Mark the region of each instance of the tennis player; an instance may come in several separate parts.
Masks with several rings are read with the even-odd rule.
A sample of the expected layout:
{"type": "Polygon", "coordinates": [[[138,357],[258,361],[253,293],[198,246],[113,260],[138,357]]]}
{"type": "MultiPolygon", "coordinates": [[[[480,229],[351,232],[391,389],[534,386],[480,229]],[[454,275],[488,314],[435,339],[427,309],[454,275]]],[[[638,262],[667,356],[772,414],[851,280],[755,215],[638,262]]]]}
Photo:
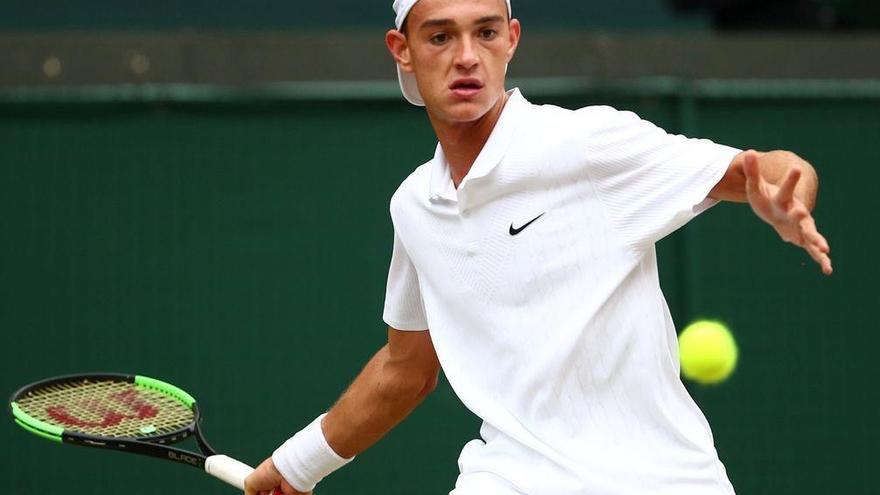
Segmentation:
{"type": "MultiPolygon", "coordinates": [[[[659,286],[654,243],[718,201],[748,202],[758,217],[773,227],[783,240],[802,247],[827,275],[832,271],[828,245],[810,215],[818,187],[813,167],[793,153],[744,151],[702,140],[671,135],[630,113],[599,105],[573,111],[530,103],[517,89],[505,90],[505,73],[520,40],[521,27],[505,0],[396,0],[396,28],[386,33],[386,43],[396,62],[403,94],[413,104],[424,105],[439,141],[433,159],[414,170],[390,200],[395,235],[384,312],[389,339],[333,407],[287,441],[248,478],[246,493],[252,495],[280,487],[285,494],[310,493],[320,480],[371,446],[403,419],[434,389],[441,366],[456,394],[483,421],[479,438],[465,444],[459,458],[460,473],[451,495],[728,495],[734,492],[715,449],[709,425],[680,380],[675,329],[659,286]]],[[[363,492],[382,493],[381,486],[363,492]]]]}

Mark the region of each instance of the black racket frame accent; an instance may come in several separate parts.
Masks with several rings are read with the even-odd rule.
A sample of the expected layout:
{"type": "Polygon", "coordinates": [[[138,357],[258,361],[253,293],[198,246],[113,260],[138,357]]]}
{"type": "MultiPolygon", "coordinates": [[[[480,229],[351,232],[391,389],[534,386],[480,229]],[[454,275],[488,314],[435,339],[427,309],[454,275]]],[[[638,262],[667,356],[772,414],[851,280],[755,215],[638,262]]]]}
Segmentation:
{"type": "MultiPolygon", "coordinates": [[[[163,435],[141,439],[126,437],[104,437],[64,430],[61,436],[64,443],[95,448],[114,450],[165,459],[197,468],[203,470],[206,458],[217,453],[205,440],[200,428],[201,414],[197,401],[191,405],[194,415],[193,422],[185,427],[163,435]],[[202,453],[197,453],[168,445],[184,440],[193,435],[202,453]]],[[[103,380],[124,381],[134,384],[136,375],[117,373],[81,373],[54,377],[29,384],[17,390],[10,399],[10,404],[25,396],[30,391],[53,384],[87,379],[97,381],[103,380]]]]}

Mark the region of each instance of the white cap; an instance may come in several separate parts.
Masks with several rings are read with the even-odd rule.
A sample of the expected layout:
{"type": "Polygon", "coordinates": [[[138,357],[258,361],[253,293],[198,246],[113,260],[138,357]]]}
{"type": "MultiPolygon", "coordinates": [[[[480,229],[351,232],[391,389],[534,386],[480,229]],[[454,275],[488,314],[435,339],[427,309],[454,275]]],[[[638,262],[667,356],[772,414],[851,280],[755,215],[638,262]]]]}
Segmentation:
{"type": "MultiPolygon", "coordinates": [[[[419,106],[424,106],[424,101],[419,92],[417,82],[415,76],[411,73],[403,72],[398,64],[397,69],[401,90],[404,96],[411,104],[419,106]]],[[[393,5],[393,9],[396,15],[395,22],[396,28],[400,30],[409,13],[412,8],[419,0],[394,0],[393,5]]],[[[508,16],[512,17],[511,0],[506,0],[508,8],[508,16]]]]}

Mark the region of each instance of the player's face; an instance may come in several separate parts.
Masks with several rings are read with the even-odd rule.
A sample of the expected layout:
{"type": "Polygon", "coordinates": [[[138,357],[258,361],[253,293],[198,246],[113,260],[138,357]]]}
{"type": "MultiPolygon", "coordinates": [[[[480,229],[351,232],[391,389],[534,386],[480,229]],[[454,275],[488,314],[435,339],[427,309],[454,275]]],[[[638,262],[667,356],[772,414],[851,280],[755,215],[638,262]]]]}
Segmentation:
{"type": "Polygon", "coordinates": [[[401,65],[403,69],[415,74],[421,94],[428,110],[435,117],[450,123],[475,121],[480,118],[496,105],[503,94],[506,68],[514,53],[519,39],[520,27],[518,21],[509,19],[505,0],[420,0],[408,14],[404,55],[410,63],[401,65]]]}

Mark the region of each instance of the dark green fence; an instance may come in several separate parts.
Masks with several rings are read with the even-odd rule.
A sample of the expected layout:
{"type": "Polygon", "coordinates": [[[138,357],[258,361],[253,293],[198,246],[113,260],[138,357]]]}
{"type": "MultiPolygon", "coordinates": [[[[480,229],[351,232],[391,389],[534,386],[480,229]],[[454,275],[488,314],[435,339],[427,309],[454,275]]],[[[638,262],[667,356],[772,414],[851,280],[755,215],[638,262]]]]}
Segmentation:
{"type": "MultiPolygon", "coordinates": [[[[303,86],[248,93],[181,87],[3,93],[0,97],[0,203],[3,213],[0,265],[3,366],[0,389],[9,392],[24,382],[55,374],[98,370],[142,373],[178,383],[198,397],[205,410],[205,430],[216,446],[254,464],[333,401],[386,338],[380,315],[392,236],[386,203],[410,170],[431,156],[435,139],[421,110],[403,104],[391,84],[371,91],[344,86],[322,96],[303,86]]],[[[877,263],[872,259],[880,246],[873,194],[880,177],[880,90],[872,83],[755,84],[705,81],[688,85],[662,80],[608,84],[571,81],[523,82],[526,96],[571,107],[603,102],[634,110],[672,131],[684,131],[740,147],[793,149],[816,164],[822,181],[817,219],[833,246],[836,274],[826,280],[800,250],[782,243],[743,206],[721,204],[661,244],[662,281],[679,325],[701,315],[727,320],[742,347],[740,367],[729,382],[716,388],[690,388],[713,426],[720,454],[740,494],[808,495],[877,493],[872,474],[879,435],[876,427],[878,319],[877,263]]],[[[445,384],[388,438],[321,485],[320,494],[444,494],[454,485],[458,449],[477,434],[478,424],[445,384]]],[[[159,461],[49,444],[5,422],[0,430],[7,487],[13,493],[61,492],[75,494],[231,493],[226,487],[196,472],[159,461]]]]}
{"type": "MultiPolygon", "coordinates": [[[[361,0],[332,0],[324,2],[301,2],[285,0],[261,0],[245,4],[231,1],[190,0],[183,2],[168,0],[156,0],[146,3],[135,0],[89,0],[73,3],[60,0],[39,0],[32,2],[18,2],[3,0],[0,4],[0,29],[162,29],[199,28],[247,29],[309,28],[315,29],[364,27],[374,29],[393,26],[392,0],[365,1],[361,0]]],[[[557,0],[550,9],[542,0],[513,0],[515,16],[527,19],[530,26],[548,28],[592,27],[618,29],[646,29],[689,30],[708,27],[711,19],[704,12],[676,14],[667,0],[619,0],[614,3],[557,0]]]]}

